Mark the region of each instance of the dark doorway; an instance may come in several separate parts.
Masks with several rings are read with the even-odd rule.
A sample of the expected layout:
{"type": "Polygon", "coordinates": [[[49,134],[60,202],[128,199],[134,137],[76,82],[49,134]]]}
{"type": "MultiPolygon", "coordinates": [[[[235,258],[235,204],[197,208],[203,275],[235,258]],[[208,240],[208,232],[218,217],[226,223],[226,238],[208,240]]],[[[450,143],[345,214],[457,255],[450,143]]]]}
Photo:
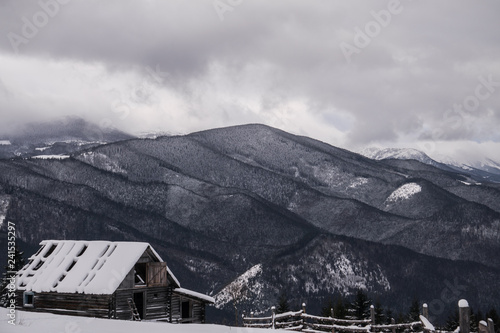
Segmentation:
{"type": "Polygon", "coordinates": [[[190,303],[189,301],[183,301],[182,304],[182,319],[187,319],[191,318],[190,303]]]}
{"type": "Polygon", "coordinates": [[[141,319],[144,319],[144,292],[138,292],[134,293],[134,302],[136,306],[138,312],[141,319]]]}

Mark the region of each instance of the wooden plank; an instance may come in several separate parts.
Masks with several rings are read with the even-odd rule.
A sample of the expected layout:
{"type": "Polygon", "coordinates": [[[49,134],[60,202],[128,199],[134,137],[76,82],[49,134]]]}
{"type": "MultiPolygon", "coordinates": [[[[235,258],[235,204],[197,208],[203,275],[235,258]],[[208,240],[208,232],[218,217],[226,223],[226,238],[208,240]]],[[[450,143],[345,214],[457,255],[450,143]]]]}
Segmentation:
{"type": "Polygon", "coordinates": [[[162,286],[166,287],[168,282],[167,277],[167,267],[165,262],[147,262],[147,287],[158,287],[162,286]]]}

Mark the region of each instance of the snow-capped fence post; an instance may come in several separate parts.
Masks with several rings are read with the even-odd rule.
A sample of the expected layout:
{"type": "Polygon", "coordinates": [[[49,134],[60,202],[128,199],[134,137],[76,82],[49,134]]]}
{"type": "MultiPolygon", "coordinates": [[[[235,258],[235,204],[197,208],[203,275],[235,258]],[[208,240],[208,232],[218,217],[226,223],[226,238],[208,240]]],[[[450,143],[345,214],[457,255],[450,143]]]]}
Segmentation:
{"type": "Polygon", "coordinates": [[[422,313],[425,318],[428,319],[429,319],[428,310],[428,306],[425,302],[423,305],[423,309],[422,313]]]}
{"type": "Polygon", "coordinates": [[[468,302],[464,299],[462,299],[458,302],[459,310],[459,319],[460,333],[470,333],[470,318],[469,314],[470,314],[469,310],[469,306],[468,302]]]}
{"type": "Polygon", "coordinates": [[[495,333],[495,328],[494,321],[490,318],[488,318],[488,327],[489,333],[495,333]]]}
{"type": "Polygon", "coordinates": [[[272,313],[272,329],[277,329],[275,328],[276,314],[276,310],[275,306],[273,306],[271,307],[272,313]]]}
{"type": "Polygon", "coordinates": [[[486,321],[481,320],[478,325],[478,333],[489,333],[489,330],[488,325],[486,321]]]}
{"type": "Polygon", "coordinates": [[[306,312],[306,304],[304,303],[302,303],[302,311],[304,315],[306,312]]]}
{"type": "MultiPolygon", "coordinates": [[[[394,323],[396,323],[394,318],[391,318],[391,324],[394,325],[396,324],[394,323]]],[[[392,333],[396,333],[396,329],[394,326],[392,329],[392,333]]]]}
{"type": "Polygon", "coordinates": [[[252,319],[254,316],[254,312],[252,311],[250,314],[252,319]]]}
{"type": "Polygon", "coordinates": [[[370,313],[371,325],[375,325],[375,312],[374,305],[370,305],[370,313]]]}
{"type": "Polygon", "coordinates": [[[332,314],[330,314],[332,319],[333,317],[334,319],[334,309],[333,308],[329,309],[331,310],[330,313],[332,314]]]}

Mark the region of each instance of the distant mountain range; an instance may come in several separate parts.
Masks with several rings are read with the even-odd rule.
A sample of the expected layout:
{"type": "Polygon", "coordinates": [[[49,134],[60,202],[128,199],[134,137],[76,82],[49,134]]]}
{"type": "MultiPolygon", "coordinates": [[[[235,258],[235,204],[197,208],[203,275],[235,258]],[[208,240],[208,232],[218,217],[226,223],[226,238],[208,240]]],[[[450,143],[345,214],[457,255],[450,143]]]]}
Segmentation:
{"type": "Polygon", "coordinates": [[[5,159],[19,157],[30,157],[44,155],[48,156],[61,155],[68,155],[74,152],[102,144],[134,138],[134,136],[112,128],[104,128],[84,120],[78,117],[66,117],[56,121],[40,123],[28,123],[19,128],[14,132],[4,133],[0,133],[0,159],[5,159]]]}
{"type": "MultiPolygon", "coordinates": [[[[37,135],[34,151],[0,160],[0,233],[6,233],[6,221],[15,222],[19,242],[30,252],[42,239],[83,239],[138,240],[151,242],[187,287],[215,295],[220,313],[211,309],[214,317],[232,309],[228,285],[237,284],[246,286],[242,309],[261,311],[276,303],[279,294],[286,291],[294,308],[306,301],[311,312],[317,311],[332,294],[351,295],[360,287],[396,311],[406,310],[414,297],[429,302],[436,300],[443,307],[431,309],[433,317],[447,316],[459,298],[467,298],[476,310],[500,305],[500,195],[500,184],[465,170],[458,170],[430,159],[422,163],[418,152],[378,155],[373,159],[308,138],[294,135],[263,125],[252,124],[211,130],[186,135],[139,139],[117,132],[99,134],[98,138],[79,134],[70,139],[86,141],[88,145],[72,146],[55,158],[55,150],[45,159],[29,157],[33,153],[43,155],[48,149],[36,150],[38,144],[58,143],[56,137],[37,135]],[[445,302],[439,298],[450,285],[459,285],[445,302]]],[[[25,145],[21,139],[1,138],[21,146],[25,145]]],[[[65,141],[73,131],[69,129],[62,137],[65,141]]],[[[0,237],[0,243],[5,246],[5,235],[0,237]]]]}
{"type": "Polygon", "coordinates": [[[451,170],[468,175],[479,181],[489,181],[500,182],[500,163],[486,157],[480,160],[474,161],[470,161],[466,163],[459,162],[447,156],[441,156],[438,161],[431,158],[423,152],[415,149],[407,148],[376,148],[372,147],[361,150],[360,154],[373,159],[380,160],[390,159],[411,160],[416,160],[426,164],[434,166],[447,171],[451,170]]]}

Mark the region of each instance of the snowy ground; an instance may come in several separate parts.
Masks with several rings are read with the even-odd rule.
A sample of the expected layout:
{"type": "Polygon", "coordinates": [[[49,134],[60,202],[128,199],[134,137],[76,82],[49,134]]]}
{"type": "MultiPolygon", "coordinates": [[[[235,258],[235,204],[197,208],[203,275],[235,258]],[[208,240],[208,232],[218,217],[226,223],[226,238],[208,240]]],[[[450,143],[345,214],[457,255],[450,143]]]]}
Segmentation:
{"type": "Polygon", "coordinates": [[[156,322],[139,322],[116,320],[56,315],[47,313],[26,312],[17,310],[16,313],[15,325],[9,324],[8,309],[0,308],[0,332],[5,333],[26,333],[24,332],[40,333],[130,333],[144,332],[151,333],[257,333],[270,333],[271,331],[264,329],[255,329],[204,324],[172,324],[156,322]]]}

